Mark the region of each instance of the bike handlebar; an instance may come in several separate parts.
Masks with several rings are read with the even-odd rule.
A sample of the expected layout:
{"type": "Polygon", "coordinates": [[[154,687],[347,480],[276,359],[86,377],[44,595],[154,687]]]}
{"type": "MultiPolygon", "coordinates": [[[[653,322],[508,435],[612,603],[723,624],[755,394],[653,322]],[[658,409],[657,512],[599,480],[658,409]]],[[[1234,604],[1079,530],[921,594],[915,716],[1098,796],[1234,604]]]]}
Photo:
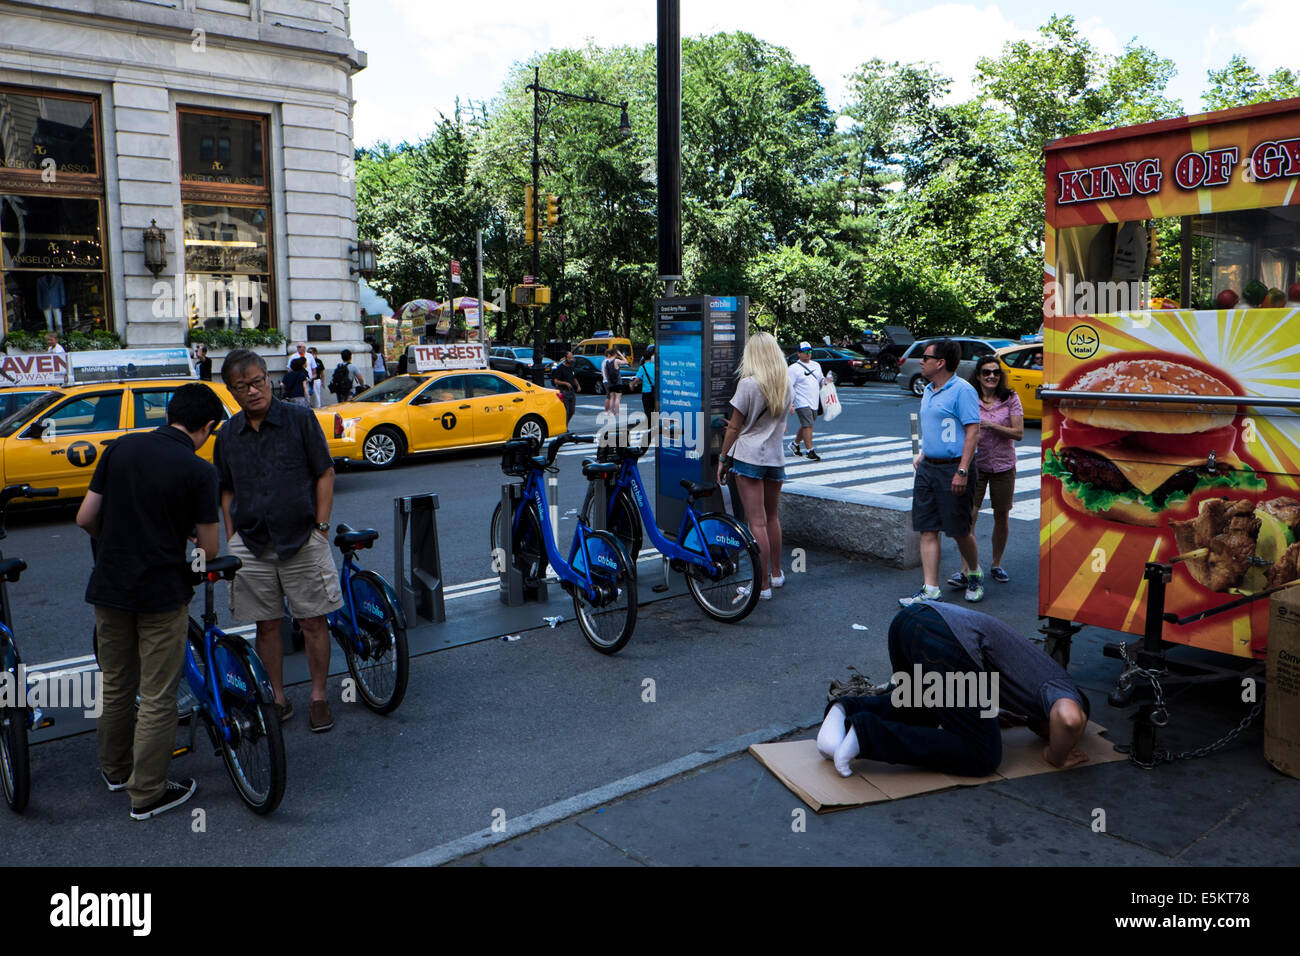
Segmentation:
{"type": "Polygon", "coordinates": [[[563,445],[573,443],[585,443],[589,444],[595,442],[595,436],[591,435],[584,436],[575,434],[571,432],[565,432],[553,440],[548,449],[547,459],[548,465],[553,465],[558,452],[563,445]]]}
{"type": "Polygon", "coordinates": [[[13,498],[20,497],[30,498],[43,497],[56,497],[59,493],[58,487],[34,488],[29,484],[6,486],[0,493],[0,513],[13,498]]]}

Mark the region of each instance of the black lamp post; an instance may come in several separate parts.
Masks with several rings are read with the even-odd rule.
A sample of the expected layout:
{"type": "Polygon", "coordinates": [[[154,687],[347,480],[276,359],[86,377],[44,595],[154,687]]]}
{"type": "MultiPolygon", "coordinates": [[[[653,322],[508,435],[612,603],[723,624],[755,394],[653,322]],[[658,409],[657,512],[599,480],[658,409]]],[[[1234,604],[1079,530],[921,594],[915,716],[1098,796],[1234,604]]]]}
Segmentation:
{"type": "MultiPolygon", "coordinates": [[[[597,97],[594,92],[584,95],[570,93],[541,86],[539,79],[539,67],[534,68],[534,82],[525,88],[533,93],[534,105],[533,120],[532,192],[534,232],[531,262],[531,269],[534,276],[540,275],[540,246],[542,219],[540,212],[540,131],[542,120],[548,115],[556,100],[565,100],[605,105],[620,109],[619,135],[624,137],[630,134],[631,126],[627,110],[628,101],[614,102],[597,97]]],[[[542,355],[544,342],[541,322],[539,317],[534,320],[533,362],[532,377],[535,384],[544,385],[542,355]]]]}

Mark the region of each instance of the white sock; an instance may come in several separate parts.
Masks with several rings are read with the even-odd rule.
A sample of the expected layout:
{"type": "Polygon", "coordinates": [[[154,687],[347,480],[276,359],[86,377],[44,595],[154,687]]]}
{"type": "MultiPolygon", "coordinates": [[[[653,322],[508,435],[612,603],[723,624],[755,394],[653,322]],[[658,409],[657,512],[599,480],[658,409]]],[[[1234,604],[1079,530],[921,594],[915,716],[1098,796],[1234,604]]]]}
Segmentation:
{"type": "Polygon", "coordinates": [[[838,703],[832,705],[824,721],[817,738],[817,746],[819,751],[825,759],[832,760],[845,735],[844,723],[846,715],[842,706],[838,703]]]}
{"type": "Polygon", "coordinates": [[[850,728],[834,754],[834,761],[836,769],[842,777],[852,777],[851,763],[860,753],[859,744],[855,729],[850,728]]]}

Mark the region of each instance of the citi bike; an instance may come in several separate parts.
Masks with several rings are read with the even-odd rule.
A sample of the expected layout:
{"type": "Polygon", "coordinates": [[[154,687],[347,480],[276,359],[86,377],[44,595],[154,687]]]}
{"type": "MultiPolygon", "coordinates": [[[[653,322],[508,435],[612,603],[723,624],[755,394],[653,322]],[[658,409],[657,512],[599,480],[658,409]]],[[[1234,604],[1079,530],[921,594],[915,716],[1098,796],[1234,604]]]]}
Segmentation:
{"type": "MultiPolygon", "coordinates": [[[[29,731],[53,725],[53,720],[44,716],[39,709],[26,706],[26,688],[18,686],[20,681],[25,682],[25,673],[21,666],[21,656],[12,629],[11,607],[4,582],[16,583],[27,566],[24,559],[0,557],[0,667],[8,684],[5,695],[10,700],[0,708],[0,777],[6,802],[14,812],[21,813],[27,806],[30,795],[29,731]]],[[[7,504],[14,498],[57,497],[58,488],[33,488],[28,484],[7,486],[0,493],[0,540],[6,537],[4,514],[7,504]]]]}
{"type": "MultiPolygon", "coordinates": [[[[628,438],[640,440],[601,444],[597,460],[611,462],[616,472],[606,491],[608,508],[605,526],[631,554],[640,554],[643,532],[668,562],[671,569],[684,574],[691,596],[709,617],[729,624],[743,620],[757,604],[762,580],[758,545],[748,528],[731,516],[716,512],[700,513],[695,506],[696,499],[710,496],[717,488],[713,482],[696,483],[684,478],[680,483],[687,493],[687,502],[675,543],[659,531],[637,463],[648,447],[649,432],[635,430],[628,438]]],[[[593,522],[596,489],[590,488],[580,514],[586,522],[593,522]]]]}
{"type": "MultiPolygon", "coordinates": [[[[511,560],[523,576],[526,586],[535,586],[544,580],[548,561],[555,571],[564,590],[572,596],[577,622],[588,642],[601,653],[613,654],[626,645],[635,627],[637,604],[635,565],[617,538],[608,532],[593,530],[582,518],[578,520],[567,561],[560,554],[551,525],[543,475],[555,469],[554,462],[559,449],[567,443],[594,443],[593,436],[578,436],[567,432],[553,439],[546,455],[538,455],[541,446],[533,439],[514,439],[506,443],[501,466],[506,475],[524,478],[520,502],[510,517],[511,560]]],[[[585,461],[582,474],[590,481],[605,480],[613,474],[613,464],[585,461]]],[[[491,539],[494,552],[499,547],[502,507],[499,503],[491,518],[491,539]]]]}

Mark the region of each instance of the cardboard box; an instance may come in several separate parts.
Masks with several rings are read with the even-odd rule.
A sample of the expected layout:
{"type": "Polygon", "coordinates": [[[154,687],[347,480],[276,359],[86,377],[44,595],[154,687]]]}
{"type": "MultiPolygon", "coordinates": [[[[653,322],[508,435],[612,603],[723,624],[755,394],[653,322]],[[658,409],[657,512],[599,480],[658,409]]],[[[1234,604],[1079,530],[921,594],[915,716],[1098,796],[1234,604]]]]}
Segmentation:
{"type": "Polygon", "coordinates": [[[1300,586],[1279,592],[1270,598],[1270,607],[1266,671],[1264,752],[1268,762],[1281,772],[1300,779],[1300,586]]]}

